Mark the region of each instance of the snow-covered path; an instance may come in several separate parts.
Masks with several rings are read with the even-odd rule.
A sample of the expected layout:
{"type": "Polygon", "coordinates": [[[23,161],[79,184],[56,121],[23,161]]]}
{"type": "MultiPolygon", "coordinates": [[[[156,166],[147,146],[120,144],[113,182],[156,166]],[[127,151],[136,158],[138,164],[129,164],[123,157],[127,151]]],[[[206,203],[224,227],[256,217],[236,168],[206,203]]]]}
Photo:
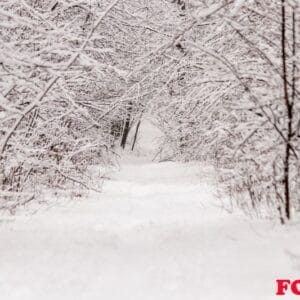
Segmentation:
{"type": "Polygon", "coordinates": [[[210,170],[193,164],[183,164],[170,162],[154,163],[142,158],[131,157],[124,160],[120,172],[114,173],[106,183],[102,194],[93,196],[89,199],[66,204],[31,216],[23,216],[0,219],[0,300],[127,300],[236,300],[259,300],[278,299],[275,295],[275,280],[279,278],[296,278],[300,270],[300,250],[299,235],[294,227],[282,228],[268,224],[252,225],[241,217],[229,214],[221,208],[215,196],[210,170]]]}

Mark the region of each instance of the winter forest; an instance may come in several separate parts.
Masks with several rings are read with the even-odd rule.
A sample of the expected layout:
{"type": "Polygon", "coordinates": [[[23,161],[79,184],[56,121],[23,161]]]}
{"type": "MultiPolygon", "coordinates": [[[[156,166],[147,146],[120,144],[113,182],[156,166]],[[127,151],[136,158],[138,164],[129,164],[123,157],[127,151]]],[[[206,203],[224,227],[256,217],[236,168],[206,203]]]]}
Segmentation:
{"type": "MultiPolygon", "coordinates": [[[[5,300],[36,299],[178,300],[276,299],[276,280],[282,278],[299,279],[300,263],[299,223],[300,199],[300,30],[300,2],[295,0],[19,0],[0,0],[0,285],[0,292],[5,300]]],[[[290,300],[296,297],[286,288],[290,300]]]]}

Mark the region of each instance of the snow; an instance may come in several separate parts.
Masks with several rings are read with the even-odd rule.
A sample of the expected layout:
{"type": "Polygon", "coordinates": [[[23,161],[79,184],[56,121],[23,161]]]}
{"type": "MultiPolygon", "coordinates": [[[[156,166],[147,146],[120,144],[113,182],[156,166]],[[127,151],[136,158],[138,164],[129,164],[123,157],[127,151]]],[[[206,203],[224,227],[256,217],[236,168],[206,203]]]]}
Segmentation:
{"type": "MultiPolygon", "coordinates": [[[[17,216],[0,216],[0,299],[11,300],[97,300],[101,299],[110,300],[220,300],[267,300],[276,299],[276,279],[283,278],[297,279],[300,268],[299,226],[295,224],[285,227],[257,220],[250,221],[237,212],[230,214],[222,208],[225,200],[217,197],[214,181],[214,171],[211,167],[194,162],[190,163],[167,162],[157,163],[151,159],[158,149],[161,133],[150,120],[143,120],[135,154],[122,153],[120,168],[107,174],[110,179],[106,181],[101,194],[93,192],[78,200],[48,199],[48,203],[53,203],[52,207],[46,206],[35,213],[35,207],[29,207],[17,216]]],[[[289,299],[295,299],[289,294],[289,299]]]]}
{"type": "MultiPolygon", "coordinates": [[[[207,157],[231,168],[232,195],[247,188],[253,192],[252,204],[239,193],[240,203],[255,207],[268,203],[270,214],[282,204],[285,182],[290,187],[291,209],[298,203],[299,163],[293,158],[283,160],[286,126],[293,118],[292,133],[300,123],[299,104],[293,106],[293,116],[287,115],[282,95],[286,79],[295,79],[295,87],[300,79],[294,68],[298,59],[298,34],[293,28],[298,12],[292,3],[287,3],[286,10],[280,10],[277,1],[202,1],[198,0],[142,1],[23,1],[4,0],[0,8],[0,119],[1,192],[0,203],[23,206],[14,216],[0,208],[0,300],[74,299],[137,300],[201,299],[260,300],[276,299],[276,279],[299,279],[300,263],[299,223],[294,222],[282,227],[276,221],[251,219],[238,211],[231,212],[225,209],[228,199],[216,190],[215,168],[199,162],[181,163],[167,160],[179,158],[183,160],[207,157]],[[117,130],[129,117],[131,125],[143,118],[134,152],[121,152],[120,164],[113,169],[106,164],[117,159],[117,130]],[[36,184],[42,185],[50,194],[42,195],[36,184]],[[281,77],[280,66],[286,63],[286,76],[281,77]],[[288,24],[285,29],[278,26],[279,17],[288,24]],[[80,190],[83,186],[94,187],[93,191],[80,190]],[[102,161],[103,166],[90,166],[97,161],[102,161]],[[56,184],[61,184],[64,188],[56,192],[56,184]],[[288,177],[284,165],[290,165],[288,177]],[[286,49],[286,60],[280,53],[286,49]]],[[[300,156],[299,141],[295,135],[291,140],[294,157],[300,156]]],[[[134,129],[129,134],[127,149],[131,148],[135,135],[134,129]]],[[[229,175],[219,168],[221,182],[229,175]]],[[[287,87],[293,101],[293,84],[287,87]]],[[[290,294],[282,298],[297,299],[290,294]]]]}
{"type": "MultiPolygon", "coordinates": [[[[159,150],[159,147],[164,137],[162,132],[157,126],[152,118],[148,116],[143,116],[138,133],[136,145],[134,149],[137,155],[142,155],[152,157],[156,155],[159,150]]],[[[128,137],[129,143],[129,148],[132,144],[134,139],[136,128],[133,128],[130,132],[128,137]]]]}
{"type": "Polygon", "coordinates": [[[141,300],[195,299],[218,300],[251,299],[262,300],[275,299],[275,280],[279,278],[297,278],[300,267],[300,246],[297,225],[289,226],[285,228],[264,222],[254,224],[237,214],[229,214],[220,207],[220,200],[216,199],[211,168],[193,163],[186,164],[173,162],[153,163],[148,158],[125,155],[119,171],[110,174],[111,180],[107,181],[102,194],[91,194],[89,199],[72,202],[66,202],[62,205],[33,215],[25,214],[0,219],[0,291],[1,299],[10,300],[42,300],[52,299],[61,300],[124,299],[141,300]]]}

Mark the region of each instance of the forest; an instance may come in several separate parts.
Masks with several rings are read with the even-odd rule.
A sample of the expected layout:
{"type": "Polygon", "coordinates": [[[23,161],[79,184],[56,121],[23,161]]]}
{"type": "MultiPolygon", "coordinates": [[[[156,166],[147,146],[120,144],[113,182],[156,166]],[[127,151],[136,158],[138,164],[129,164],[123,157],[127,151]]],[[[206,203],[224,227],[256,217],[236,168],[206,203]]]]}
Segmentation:
{"type": "Polygon", "coordinates": [[[100,178],[91,178],[88,171],[90,166],[97,164],[105,166],[113,164],[116,146],[126,147],[127,133],[135,128],[144,115],[150,114],[165,135],[160,149],[173,149],[166,158],[187,161],[193,160],[209,162],[216,167],[220,186],[232,199],[233,205],[249,213],[268,215],[280,219],[282,223],[291,218],[292,212],[299,210],[300,201],[299,194],[300,105],[298,85],[299,77],[298,57],[299,39],[299,6],[297,1],[169,1],[165,0],[155,1],[140,0],[126,1],[83,1],[1,0],[0,13],[0,47],[1,197],[1,208],[11,210],[32,200],[46,187],[58,187],[63,189],[66,185],[75,184],[87,189],[99,189],[100,178]]]}
{"type": "MultiPolygon", "coordinates": [[[[41,252],[42,234],[65,230],[66,242],[69,232],[73,232],[74,250],[78,245],[75,231],[90,232],[86,226],[114,232],[107,242],[123,246],[122,228],[137,228],[131,243],[152,244],[145,236],[165,235],[156,228],[168,220],[177,224],[177,235],[171,230],[175,248],[191,243],[191,234],[204,226],[213,237],[212,248],[229,252],[216,254],[234,258],[234,250],[230,250],[231,232],[246,227],[234,218],[249,220],[261,228],[278,225],[272,246],[263,250],[249,232],[256,258],[267,258],[266,249],[277,249],[299,264],[300,256],[289,249],[276,248],[298,238],[295,233],[299,219],[300,201],[300,0],[17,0],[0,0],[0,234],[7,249],[0,253],[4,257],[12,249],[23,249],[31,239],[36,254],[41,252]],[[31,221],[22,221],[28,214],[38,215],[31,221]],[[202,202],[216,207],[199,210],[202,202]],[[2,225],[14,227],[15,237],[2,225]],[[153,148],[151,153],[146,151],[142,141],[153,148]],[[227,235],[222,235],[222,221],[227,235]],[[154,141],[153,130],[159,132],[154,141]],[[220,208],[225,220],[217,212],[220,208]]],[[[186,294],[160,294],[148,299],[202,299],[193,288],[186,294]]],[[[28,299],[48,299],[42,294],[34,295],[24,287],[24,291],[4,299],[11,300],[29,294],[28,299]]],[[[57,246],[49,245],[50,256],[64,244],[58,237],[57,246]]],[[[96,234],[88,237],[91,245],[100,237],[96,234]]],[[[107,293],[105,299],[123,299],[122,294],[114,297],[107,293]]],[[[206,299],[220,299],[221,295],[208,294],[206,299]]],[[[232,296],[223,299],[249,299],[241,294],[236,298],[232,296]]],[[[73,299],[99,299],[91,295],[73,299]]],[[[142,299],[137,293],[134,298],[127,295],[124,299],[142,299]]],[[[67,295],[61,298],[51,293],[53,299],[69,299],[67,295]]],[[[165,263],[168,259],[165,253],[159,258],[165,263]]],[[[239,230],[237,240],[242,239],[243,232],[239,230]]],[[[7,273],[16,269],[14,262],[7,273]]]]}

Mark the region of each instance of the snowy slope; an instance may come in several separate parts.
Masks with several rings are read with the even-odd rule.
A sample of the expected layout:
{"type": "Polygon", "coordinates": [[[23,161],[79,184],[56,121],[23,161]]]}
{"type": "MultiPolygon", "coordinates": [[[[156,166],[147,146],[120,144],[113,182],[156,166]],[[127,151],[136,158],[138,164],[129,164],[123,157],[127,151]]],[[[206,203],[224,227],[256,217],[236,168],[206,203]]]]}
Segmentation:
{"type": "MultiPolygon", "coordinates": [[[[97,300],[101,299],[110,300],[220,300],[261,300],[278,299],[275,295],[275,279],[280,278],[296,278],[300,270],[300,247],[298,229],[294,226],[283,228],[269,224],[252,225],[240,217],[228,214],[221,209],[215,197],[209,168],[201,168],[195,164],[184,164],[168,162],[158,164],[150,162],[146,159],[127,156],[124,160],[120,171],[111,174],[111,180],[107,181],[102,195],[91,195],[90,199],[64,205],[30,216],[23,216],[0,219],[0,298],[6,300],[97,300]]],[[[298,299],[292,296],[287,299],[298,299]]]]}

